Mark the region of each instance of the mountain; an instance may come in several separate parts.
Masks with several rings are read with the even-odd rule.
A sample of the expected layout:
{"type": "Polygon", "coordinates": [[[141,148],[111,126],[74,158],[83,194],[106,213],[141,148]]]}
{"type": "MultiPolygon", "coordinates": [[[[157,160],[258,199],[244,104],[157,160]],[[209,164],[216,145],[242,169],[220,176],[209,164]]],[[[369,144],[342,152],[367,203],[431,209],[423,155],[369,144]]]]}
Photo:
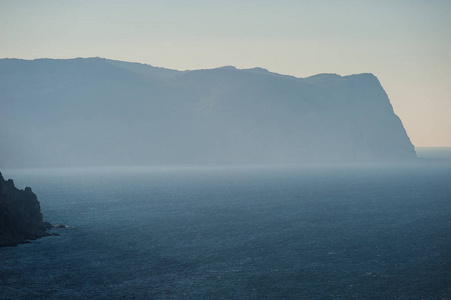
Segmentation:
{"type": "Polygon", "coordinates": [[[54,166],[209,163],[271,163],[312,161],[393,160],[416,158],[414,148],[400,120],[395,114],[388,98],[376,77],[371,74],[344,76],[333,74],[322,74],[306,78],[281,75],[259,68],[241,70],[231,66],[213,69],[180,71],[100,58],[79,58],[67,60],[41,59],[34,60],[0,59],[0,167],[32,166],[54,166]]]}
{"type": "Polygon", "coordinates": [[[5,181],[0,172],[0,247],[7,246],[12,246],[42,237],[51,235],[45,231],[53,227],[48,223],[43,221],[39,203],[36,196],[32,191],[30,187],[26,187],[25,190],[20,190],[15,187],[12,179],[5,181]]]}

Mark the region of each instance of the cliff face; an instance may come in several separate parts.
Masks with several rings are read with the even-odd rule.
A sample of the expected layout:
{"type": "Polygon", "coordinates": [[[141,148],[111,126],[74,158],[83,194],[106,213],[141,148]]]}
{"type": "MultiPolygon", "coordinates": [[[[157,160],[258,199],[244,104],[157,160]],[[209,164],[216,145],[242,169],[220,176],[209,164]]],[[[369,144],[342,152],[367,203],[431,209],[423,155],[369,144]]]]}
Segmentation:
{"type": "Polygon", "coordinates": [[[394,112],[389,99],[377,78],[371,74],[343,76],[332,74],[322,74],[306,78],[298,78],[272,73],[263,69],[237,69],[233,67],[179,72],[145,65],[94,58],[89,59],[55,60],[44,59],[31,61],[0,59],[0,154],[0,167],[113,165],[223,163],[280,163],[314,161],[350,161],[414,159],[416,154],[401,121],[394,112]]]}
{"type": "Polygon", "coordinates": [[[21,243],[24,243],[28,240],[33,240],[41,237],[51,235],[45,231],[53,226],[48,223],[43,221],[43,217],[41,213],[40,206],[36,196],[32,191],[30,187],[26,187],[25,190],[20,190],[15,187],[12,179],[5,181],[0,172],[0,247],[7,246],[14,246],[21,243]]]}

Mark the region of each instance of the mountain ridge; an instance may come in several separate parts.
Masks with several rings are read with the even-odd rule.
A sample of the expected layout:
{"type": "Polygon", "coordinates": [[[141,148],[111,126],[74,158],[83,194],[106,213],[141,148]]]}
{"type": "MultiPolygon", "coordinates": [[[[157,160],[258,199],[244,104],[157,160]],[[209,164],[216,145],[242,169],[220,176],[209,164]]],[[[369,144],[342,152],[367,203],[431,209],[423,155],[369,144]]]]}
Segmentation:
{"type": "Polygon", "coordinates": [[[5,129],[0,132],[0,166],[31,165],[96,165],[174,163],[218,163],[332,161],[350,161],[411,159],[416,157],[415,151],[400,120],[394,112],[388,97],[376,76],[370,73],[342,76],[335,74],[320,74],[304,78],[274,73],[262,68],[240,69],[228,66],[212,69],[180,71],[136,63],[116,61],[100,58],[79,58],[66,60],[41,59],[37,60],[0,59],[0,128],[5,129]]]}

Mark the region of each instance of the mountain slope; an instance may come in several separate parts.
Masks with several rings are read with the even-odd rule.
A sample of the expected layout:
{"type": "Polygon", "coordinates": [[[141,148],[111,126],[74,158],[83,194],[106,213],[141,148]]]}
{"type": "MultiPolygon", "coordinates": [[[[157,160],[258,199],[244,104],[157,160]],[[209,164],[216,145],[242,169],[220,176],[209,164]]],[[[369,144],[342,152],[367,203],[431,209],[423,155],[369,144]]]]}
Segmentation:
{"type": "Polygon", "coordinates": [[[0,59],[0,166],[120,165],[125,164],[289,162],[328,160],[390,160],[416,157],[415,151],[399,119],[394,113],[388,98],[376,77],[370,74],[344,76],[323,74],[303,79],[272,73],[260,68],[241,70],[231,67],[183,72],[139,64],[97,58],[79,59],[66,60],[41,59],[29,61],[13,59],[0,59]]]}

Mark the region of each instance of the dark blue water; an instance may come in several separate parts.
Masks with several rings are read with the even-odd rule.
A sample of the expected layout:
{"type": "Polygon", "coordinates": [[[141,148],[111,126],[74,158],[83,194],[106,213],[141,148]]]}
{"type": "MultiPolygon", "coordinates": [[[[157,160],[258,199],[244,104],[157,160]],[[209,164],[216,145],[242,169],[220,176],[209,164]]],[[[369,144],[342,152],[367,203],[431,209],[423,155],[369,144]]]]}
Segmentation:
{"type": "Polygon", "coordinates": [[[17,187],[31,186],[39,198],[45,219],[52,223],[63,223],[71,227],[63,229],[53,229],[61,236],[44,238],[17,247],[0,248],[0,299],[49,299],[57,298],[78,299],[92,298],[109,299],[427,299],[450,298],[451,230],[451,164],[445,161],[423,162],[413,164],[395,164],[310,165],[251,167],[61,169],[47,170],[3,170],[4,178],[14,178],[17,187]]]}

